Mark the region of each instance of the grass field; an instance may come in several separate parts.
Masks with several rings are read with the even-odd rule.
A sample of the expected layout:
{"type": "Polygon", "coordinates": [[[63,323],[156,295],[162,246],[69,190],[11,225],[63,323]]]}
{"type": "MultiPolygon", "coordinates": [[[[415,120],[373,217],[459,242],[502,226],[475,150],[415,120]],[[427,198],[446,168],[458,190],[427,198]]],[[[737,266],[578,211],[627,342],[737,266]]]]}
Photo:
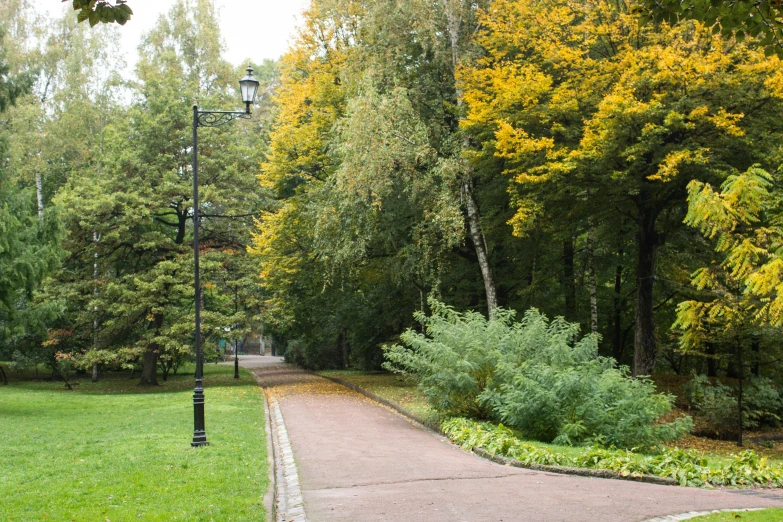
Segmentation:
{"type": "Polygon", "coordinates": [[[703,516],[689,519],[690,522],[780,522],[783,518],[783,509],[774,508],[757,511],[731,511],[722,513],[703,516]]]}
{"type": "Polygon", "coordinates": [[[86,376],[73,391],[66,391],[62,383],[38,381],[14,382],[0,388],[0,521],[176,521],[252,521],[267,520],[262,498],[268,487],[268,472],[262,391],[244,369],[240,380],[233,379],[233,366],[205,366],[206,426],[210,446],[191,450],[193,418],[192,407],[193,373],[170,377],[168,382],[153,389],[138,388],[136,379],[110,374],[94,385],[86,376]]]}

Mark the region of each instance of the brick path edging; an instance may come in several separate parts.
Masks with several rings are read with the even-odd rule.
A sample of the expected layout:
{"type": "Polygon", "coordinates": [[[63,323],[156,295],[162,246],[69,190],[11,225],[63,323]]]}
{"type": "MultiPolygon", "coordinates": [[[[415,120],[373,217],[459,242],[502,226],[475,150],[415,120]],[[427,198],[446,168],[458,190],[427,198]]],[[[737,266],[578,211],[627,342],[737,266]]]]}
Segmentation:
{"type": "Polygon", "coordinates": [[[280,408],[275,399],[269,399],[268,403],[272,427],[271,431],[275,465],[274,506],[276,522],[307,522],[302,494],[299,484],[298,472],[296,466],[291,445],[280,408]]]}
{"type": "Polygon", "coordinates": [[[259,375],[254,372],[249,372],[261,387],[263,391],[264,404],[269,465],[269,488],[264,498],[264,502],[268,513],[268,520],[278,522],[307,522],[301,491],[298,480],[298,474],[293,456],[291,445],[280,409],[276,402],[272,403],[262,384],[259,375]]]}
{"type": "MultiPolygon", "coordinates": [[[[267,491],[264,496],[264,504],[267,509],[267,520],[276,520],[276,486],[277,482],[275,469],[276,465],[275,456],[275,446],[273,442],[272,431],[272,425],[270,409],[266,393],[262,388],[263,403],[265,419],[265,426],[267,450],[268,472],[268,479],[269,479],[267,491]]],[[[256,376],[251,371],[251,375],[256,376]]]]}

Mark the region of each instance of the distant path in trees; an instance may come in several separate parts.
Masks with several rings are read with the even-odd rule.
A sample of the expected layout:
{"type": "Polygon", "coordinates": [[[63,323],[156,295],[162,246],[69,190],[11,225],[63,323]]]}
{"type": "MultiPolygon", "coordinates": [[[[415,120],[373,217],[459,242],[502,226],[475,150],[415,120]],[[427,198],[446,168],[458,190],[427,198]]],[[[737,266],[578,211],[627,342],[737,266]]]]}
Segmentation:
{"type": "Polygon", "coordinates": [[[599,521],[638,522],[657,517],[695,511],[782,506],[783,502],[724,490],[709,490],[570,476],[502,466],[463,451],[429,432],[414,425],[401,415],[337,384],[282,363],[278,357],[241,357],[241,363],[256,375],[271,401],[279,405],[299,472],[299,483],[307,518],[311,522],[333,521],[436,522],[479,521],[592,522],[599,521]]]}

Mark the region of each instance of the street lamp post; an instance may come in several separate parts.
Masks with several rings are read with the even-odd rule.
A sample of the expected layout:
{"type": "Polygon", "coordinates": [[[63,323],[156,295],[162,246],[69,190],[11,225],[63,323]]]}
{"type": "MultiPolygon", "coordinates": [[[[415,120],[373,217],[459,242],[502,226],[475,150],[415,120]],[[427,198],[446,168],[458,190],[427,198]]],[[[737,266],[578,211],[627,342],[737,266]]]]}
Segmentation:
{"type": "Polygon", "coordinates": [[[234,339],[234,360],[235,358],[234,365],[234,377],[235,379],[239,379],[239,371],[238,348],[238,339],[234,339]]]}
{"type": "Polygon", "coordinates": [[[195,319],[195,336],[196,368],[195,385],[193,398],[194,416],[194,432],[191,446],[195,448],[208,445],[205,429],[203,377],[203,356],[201,346],[201,290],[199,274],[199,224],[198,173],[198,127],[217,127],[238,118],[250,118],[250,105],[254,102],[259,84],[252,76],[252,68],[248,67],[246,76],[239,81],[242,100],[246,105],[246,109],[242,111],[207,111],[199,110],[197,105],[193,105],[193,190],[194,254],[195,319]]]}

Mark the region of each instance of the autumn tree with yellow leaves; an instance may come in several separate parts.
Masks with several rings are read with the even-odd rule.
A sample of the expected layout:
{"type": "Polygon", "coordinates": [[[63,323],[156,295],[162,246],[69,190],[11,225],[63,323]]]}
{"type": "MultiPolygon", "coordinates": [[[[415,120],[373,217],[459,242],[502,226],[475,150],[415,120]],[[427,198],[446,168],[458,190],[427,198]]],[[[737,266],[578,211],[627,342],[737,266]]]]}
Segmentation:
{"type": "Polygon", "coordinates": [[[518,210],[510,223],[520,236],[559,219],[564,206],[585,221],[592,219],[597,226],[610,228],[627,219],[635,229],[635,326],[633,370],[636,375],[651,374],[656,364],[657,340],[655,316],[657,281],[666,276],[658,271],[660,250],[680,232],[686,208],[687,186],[694,180],[718,182],[756,163],[775,169],[780,162],[779,149],[780,125],[774,116],[781,109],[779,61],[768,57],[753,44],[725,40],[697,22],[656,29],[639,26],[625,4],[604,2],[534,2],[497,0],[483,18],[484,31],[478,38],[486,53],[461,70],[469,112],[464,128],[487,143],[481,152],[502,158],[518,210]]]}

